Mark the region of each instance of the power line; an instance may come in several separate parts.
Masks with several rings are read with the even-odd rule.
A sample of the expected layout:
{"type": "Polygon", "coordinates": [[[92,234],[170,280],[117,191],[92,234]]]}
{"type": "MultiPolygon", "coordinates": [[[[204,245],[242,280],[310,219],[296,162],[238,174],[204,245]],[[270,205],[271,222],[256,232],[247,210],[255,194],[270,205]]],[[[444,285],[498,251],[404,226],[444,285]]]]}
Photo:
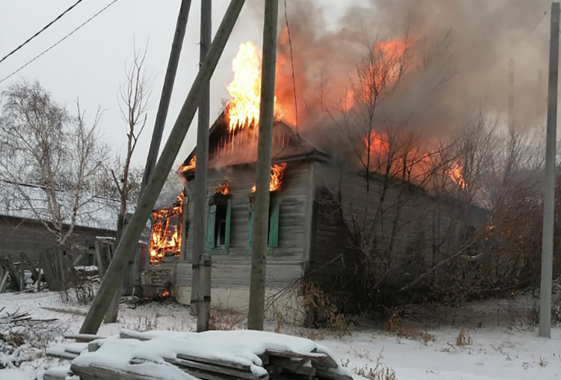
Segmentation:
{"type": "Polygon", "coordinates": [[[76,28],[61,39],[38,55],[16,70],[9,75],[0,80],[0,83],[2,83],[13,76],[19,72],[52,49],[72,35],[99,15],[119,0],[114,0],[76,28]]]}
{"type": "Polygon", "coordinates": [[[0,58],[0,63],[1,63],[31,41],[32,40],[47,29],[66,14],[79,4],[79,3],[83,1],[84,0],[79,0],[71,6],[44,27],[29,38],[24,42],[1,59],[0,58]]]}
{"type": "Polygon", "coordinates": [[[544,11],[542,16],[530,31],[529,33],[532,33],[537,27],[549,12],[551,9],[551,5],[544,11]]]}
{"type": "Polygon", "coordinates": [[[290,52],[290,56],[292,73],[293,89],[294,93],[295,111],[295,123],[296,131],[298,134],[298,108],[296,90],[296,85],[294,68],[293,53],[291,37],[287,13],[287,4],[286,0],[284,0],[284,13],[287,29],[288,37],[290,52]]]}

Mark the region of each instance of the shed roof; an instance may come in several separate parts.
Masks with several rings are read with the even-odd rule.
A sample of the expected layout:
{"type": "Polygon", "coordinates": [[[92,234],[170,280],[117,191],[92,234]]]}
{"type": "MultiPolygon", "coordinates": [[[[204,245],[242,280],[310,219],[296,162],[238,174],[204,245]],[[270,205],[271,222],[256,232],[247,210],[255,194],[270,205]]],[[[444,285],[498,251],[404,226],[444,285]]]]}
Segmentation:
{"type": "MultiPolygon", "coordinates": [[[[0,181],[0,215],[38,221],[43,220],[47,221],[51,220],[47,198],[44,190],[41,186],[28,184],[18,184],[5,181],[0,181]],[[28,197],[29,201],[28,203],[24,197],[28,197]]],[[[80,227],[111,231],[116,231],[117,214],[119,209],[119,201],[114,199],[95,197],[85,194],[85,198],[90,199],[80,207],[76,219],[75,225],[80,227]]],[[[63,191],[56,191],[57,198],[60,205],[64,223],[68,225],[70,221],[72,209],[72,193],[63,191]]]]}

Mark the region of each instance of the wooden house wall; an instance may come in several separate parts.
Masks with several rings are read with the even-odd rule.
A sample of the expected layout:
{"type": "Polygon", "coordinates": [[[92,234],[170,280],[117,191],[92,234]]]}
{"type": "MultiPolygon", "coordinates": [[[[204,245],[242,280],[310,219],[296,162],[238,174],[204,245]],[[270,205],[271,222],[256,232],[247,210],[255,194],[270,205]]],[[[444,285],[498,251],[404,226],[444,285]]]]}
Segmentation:
{"type": "MultiPolygon", "coordinates": [[[[313,197],[310,196],[309,185],[314,183],[311,171],[313,163],[300,161],[298,162],[289,162],[285,170],[280,192],[274,195],[280,200],[279,225],[279,243],[268,256],[268,284],[285,284],[302,275],[306,258],[309,254],[313,197]]],[[[207,181],[207,199],[213,194],[217,185],[229,179],[232,206],[231,215],[230,246],[227,254],[212,254],[213,263],[212,280],[213,286],[248,286],[249,282],[251,252],[248,248],[249,199],[255,179],[254,166],[231,166],[221,171],[215,170],[209,171],[207,181]]],[[[185,243],[185,261],[177,263],[176,284],[182,286],[191,286],[192,238],[189,227],[187,227],[187,237],[185,243]]],[[[186,180],[187,197],[192,198],[190,194],[194,187],[194,179],[186,180]]],[[[192,203],[188,204],[189,221],[193,212],[192,203]]]]}
{"type": "MultiPolygon", "coordinates": [[[[35,221],[12,217],[0,216],[0,255],[9,255],[14,261],[20,261],[20,252],[25,252],[31,261],[36,261],[43,252],[58,245],[55,236],[50,232],[41,224],[35,221]]],[[[96,236],[115,236],[113,231],[91,229],[80,227],[75,227],[74,231],[67,243],[71,247],[77,245],[87,248],[91,243],[92,247],[96,236]]]]}
{"type": "MultiPolygon", "coordinates": [[[[480,225],[485,220],[485,212],[478,209],[476,214],[469,210],[467,219],[463,216],[464,210],[460,205],[432,197],[421,189],[407,184],[395,183],[388,187],[382,203],[383,215],[374,226],[377,252],[374,262],[378,274],[386,273],[389,283],[398,286],[407,279],[423,272],[430,265],[453,253],[459,241],[464,221],[472,225],[480,225]],[[401,207],[394,206],[400,201],[401,207]]],[[[309,272],[313,280],[338,289],[345,289],[346,281],[353,276],[360,256],[346,233],[343,221],[353,228],[354,224],[368,236],[376,213],[380,205],[383,183],[377,180],[370,181],[370,190],[366,192],[366,180],[355,172],[341,171],[338,167],[317,163],[314,168],[317,188],[314,217],[314,238],[309,272]],[[341,200],[332,199],[340,194],[341,200]]]]}

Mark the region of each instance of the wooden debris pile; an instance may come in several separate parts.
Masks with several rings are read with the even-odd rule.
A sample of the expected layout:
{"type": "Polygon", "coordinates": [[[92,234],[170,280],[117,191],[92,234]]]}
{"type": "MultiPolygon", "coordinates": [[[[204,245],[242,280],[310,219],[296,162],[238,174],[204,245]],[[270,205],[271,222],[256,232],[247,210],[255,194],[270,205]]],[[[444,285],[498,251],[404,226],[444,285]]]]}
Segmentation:
{"type": "Polygon", "coordinates": [[[57,320],[55,319],[35,319],[27,312],[21,312],[17,310],[11,313],[6,311],[3,306],[0,310],[0,369],[17,367],[22,363],[34,359],[42,353],[48,343],[53,337],[59,333],[57,327],[49,323],[57,320]]]}
{"type": "MultiPolygon", "coordinates": [[[[301,346],[293,350],[278,350],[279,345],[272,342],[268,349],[265,339],[273,333],[264,333],[264,350],[259,349],[249,353],[248,357],[255,356],[253,361],[247,359],[243,354],[249,352],[243,347],[244,341],[236,342],[237,352],[230,355],[213,354],[201,347],[201,352],[195,347],[188,347],[189,341],[182,347],[179,340],[170,337],[168,346],[175,348],[168,350],[152,351],[153,355],[143,356],[138,353],[154,347],[166,346],[166,337],[128,331],[122,331],[119,337],[105,338],[97,336],[79,334],[66,337],[89,343],[68,343],[54,347],[47,352],[48,356],[71,360],[70,366],[49,369],[44,376],[44,380],[53,380],[64,379],[68,376],[76,376],[83,380],[90,380],[103,378],[120,379],[141,379],[150,380],[174,378],[215,380],[224,379],[230,380],[237,379],[255,380],[286,379],[352,380],[352,376],[327,353],[316,348],[304,353],[301,346]],[[133,347],[132,353],[129,357],[125,350],[120,351],[119,356],[125,360],[124,365],[115,364],[115,357],[95,355],[107,348],[110,343],[114,345],[120,343],[124,347],[133,347]],[[163,360],[158,360],[153,357],[158,356],[163,360]]],[[[278,334],[273,334],[288,339],[302,339],[278,334]]],[[[211,332],[217,334],[227,332],[211,332]]]]}
{"type": "Polygon", "coordinates": [[[10,283],[12,290],[19,291],[25,291],[29,289],[27,281],[29,280],[26,276],[26,272],[30,275],[30,279],[35,284],[33,288],[35,290],[41,290],[40,272],[38,263],[32,263],[28,257],[24,252],[20,252],[20,262],[13,262],[9,256],[0,256],[0,293],[5,293],[8,289],[8,282],[10,283]]]}

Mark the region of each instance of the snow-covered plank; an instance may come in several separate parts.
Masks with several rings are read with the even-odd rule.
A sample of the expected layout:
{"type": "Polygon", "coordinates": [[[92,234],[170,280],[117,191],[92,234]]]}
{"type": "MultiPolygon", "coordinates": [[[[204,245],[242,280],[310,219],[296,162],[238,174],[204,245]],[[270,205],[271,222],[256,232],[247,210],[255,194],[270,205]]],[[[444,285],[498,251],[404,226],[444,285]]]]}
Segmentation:
{"type": "Polygon", "coordinates": [[[249,366],[244,370],[237,369],[220,366],[201,363],[182,359],[164,358],[165,361],[180,367],[192,375],[207,380],[212,380],[216,378],[224,378],[224,375],[231,376],[239,379],[260,380],[265,380],[269,378],[268,374],[257,375],[252,373],[249,366]]]}
{"type": "Polygon", "coordinates": [[[54,367],[47,370],[43,376],[43,380],[80,380],[79,377],[75,376],[71,371],[69,365],[65,365],[67,366],[54,367]]]}
{"type": "Polygon", "coordinates": [[[212,365],[236,369],[245,370],[250,370],[250,367],[251,366],[225,360],[217,359],[211,359],[203,357],[178,353],[177,358],[186,360],[196,362],[212,365]]]}
{"type": "MultiPolygon", "coordinates": [[[[152,372],[150,373],[143,373],[142,369],[135,371],[128,371],[121,368],[111,367],[106,367],[101,365],[93,364],[86,365],[76,364],[71,365],[71,371],[79,376],[80,380],[96,380],[103,379],[126,380],[166,380],[170,379],[165,373],[159,375],[152,372]]],[[[183,379],[192,379],[186,375],[183,379]]],[[[141,367],[141,364],[137,365],[141,367]]]]}
{"type": "Polygon", "coordinates": [[[72,360],[79,356],[83,352],[87,350],[87,343],[65,343],[63,344],[58,344],[47,348],[46,355],[50,357],[63,359],[68,360],[72,360]]]}
{"type": "Polygon", "coordinates": [[[320,363],[324,366],[328,368],[337,368],[338,365],[333,358],[326,354],[322,353],[317,353],[311,352],[307,354],[289,351],[270,350],[266,350],[265,354],[272,357],[294,358],[312,360],[310,361],[320,363]]]}
{"type": "Polygon", "coordinates": [[[292,360],[291,358],[281,357],[276,357],[272,356],[274,357],[270,357],[270,364],[281,368],[285,371],[308,376],[314,376],[316,373],[316,368],[312,367],[309,360],[292,360]]]}
{"type": "Polygon", "coordinates": [[[73,339],[77,341],[86,342],[88,342],[99,339],[103,339],[106,337],[92,334],[68,334],[64,335],[65,340],[66,339],[73,339]]]}

